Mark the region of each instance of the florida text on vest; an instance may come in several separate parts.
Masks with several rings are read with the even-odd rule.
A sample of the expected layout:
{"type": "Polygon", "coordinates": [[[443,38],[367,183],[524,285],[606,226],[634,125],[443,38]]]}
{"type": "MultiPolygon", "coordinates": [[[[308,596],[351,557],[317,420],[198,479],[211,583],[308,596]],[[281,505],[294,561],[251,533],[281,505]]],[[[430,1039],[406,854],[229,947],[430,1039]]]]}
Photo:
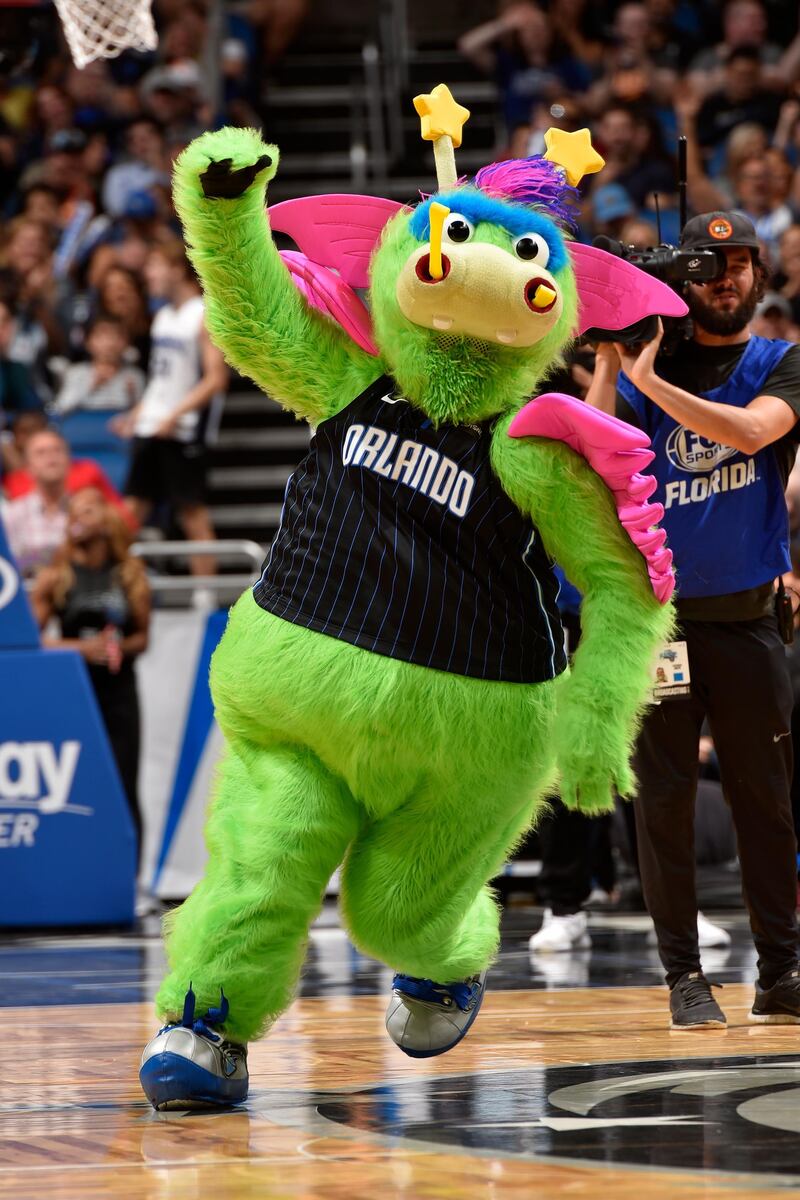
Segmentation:
{"type": "Polygon", "coordinates": [[[342,464],[370,470],[385,478],[401,482],[448,509],[454,515],[460,518],[466,514],[475,484],[475,476],[460,468],[453,460],[430,447],[406,438],[398,444],[398,435],[371,425],[352,424],[343,439],[342,464]]]}
{"type": "Polygon", "coordinates": [[[707,501],[711,496],[745,487],[756,481],[755,458],[750,458],[734,463],[726,462],[738,453],[736,449],[704,438],[681,425],[669,435],[666,446],[667,455],[673,466],[693,477],[689,479],[669,480],[665,483],[664,505],[667,510],[676,504],[680,506],[707,501]]]}

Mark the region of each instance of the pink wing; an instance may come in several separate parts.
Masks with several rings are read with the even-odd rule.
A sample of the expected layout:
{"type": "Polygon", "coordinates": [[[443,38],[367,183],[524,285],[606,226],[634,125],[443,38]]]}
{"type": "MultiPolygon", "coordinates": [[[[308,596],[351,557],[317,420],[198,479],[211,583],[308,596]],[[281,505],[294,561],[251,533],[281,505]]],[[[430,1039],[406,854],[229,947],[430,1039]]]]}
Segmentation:
{"type": "Polygon", "coordinates": [[[361,195],[330,194],[287,200],[268,209],[271,227],[290,236],[302,252],[314,262],[336,270],[345,282],[356,288],[363,288],[369,285],[368,265],[383,226],[405,206],[387,199],[361,195]]]}
{"type": "Polygon", "coordinates": [[[508,433],[513,437],[544,437],[563,442],[584,458],[609,487],[614,498],[620,521],[635,547],[645,558],[652,588],[659,602],[665,605],[672,594],[675,583],[671,551],[665,546],[666,530],[657,527],[664,514],[663,505],[648,501],[658,483],[653,476],[640,473],[654,458],[648,437],[641,431],[565,394],[547,393],[532,400],[514,417],[508,433]]]}
{"type": "Polygon", "coordinates": [[[578,333],[593,327],[608,329],[621,329],[649,315],[680,317],[688,312],[687,306],[671,288],[622,259],[598,248],[577,243],[570,243],[569,248],[575,270],[579,301],[578,333]]]}
{"type": "Polygon", "coordinates": [[[316,308],[335,320],[362,349],[375,357],[379,354],[372,338],[372,327],[369,313],[354,290],[337,275],[326,268],[308,259],[304,254],[293,251],[281,251],[281,257],[289,270],[297,287],[311,306],[316,308]]]}

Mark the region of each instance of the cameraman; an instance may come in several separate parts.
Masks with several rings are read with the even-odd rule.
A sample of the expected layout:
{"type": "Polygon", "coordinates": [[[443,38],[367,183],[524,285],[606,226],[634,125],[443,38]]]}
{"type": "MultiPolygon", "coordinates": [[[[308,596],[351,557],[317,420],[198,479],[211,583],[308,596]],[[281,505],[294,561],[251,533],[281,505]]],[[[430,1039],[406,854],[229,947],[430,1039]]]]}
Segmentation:
{"type": "Polygon", "coordinates": [[[681,233],[681,249],[723,249],[726,271],[713,281],[684,288],[694,331],[672,356],[658,355],[662,332],[640,347],[602,345],[587,401],[645,430],[656,456],[651,466],[677,573],[679,628],[674,637],[686,643],[691,681],[689,695],[669,698],[650,710],[641,729],[636,758],[639,787],[635,821],[643,886],[669,988],[673,1029],[725,1025],[725,1018],[701,970],[697,936],[693,822],[700,728],[707,717],[720,762],[723,786],[737,832],[744,895],[757,952],[759,973],[751,1019],[766,1023],[800,1023],[800,981],[796,917],[796,847],[790,802],[792,693],[775,609],[774,580],[789,569],[787,511],[783,492],[797,448],[800,408],[800,346],[752,335],[749,326],[767,280],[755,231],[749,219],[732,212],[713,212],[692,218],[681,233]]]}

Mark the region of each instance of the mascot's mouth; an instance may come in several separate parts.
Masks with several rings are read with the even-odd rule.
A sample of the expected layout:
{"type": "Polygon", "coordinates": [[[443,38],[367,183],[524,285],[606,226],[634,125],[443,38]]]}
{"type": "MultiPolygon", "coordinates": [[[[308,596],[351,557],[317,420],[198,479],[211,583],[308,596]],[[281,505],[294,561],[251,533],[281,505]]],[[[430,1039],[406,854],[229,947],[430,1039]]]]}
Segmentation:
{"type": "Polygon", "coordinates": [[[430,255],[426,254],[416,261],[415,270],[418,279],[422,282],[428,284],[433,284],[438,283],[448,276],[451,268],[450,261],[446,255],[442,254],[441,258],[442,262],[442,275],[438,278],[434,277],[430,271],[430,255]]]}
{"type": "Polygon", "coordinates": [[[527,306],[535,313],[542,315],[550,311],[556,303],[557,297],[550,283],[542,277],[535,277],[528,282],[525,287],[524,296],[527,306]],[[546,289],[543,293],[539,294],[539,288],[546,289]]]}
{"type": "Polygon", "coordinates": [[[434,317],[432,320],[433,330],[439,336],[434,339],[434,344],[445,349],[445,353],[451,353],[454,343],[461,343],[472,359],[480,358],[494,364],[497,360],[497,354],[505,347],[511,345],[516,338],[518,330],[497,330],[493,337],[482,338],[460,332],[448,333],[447,330],[454,324],[451,318],[434,317]]]}

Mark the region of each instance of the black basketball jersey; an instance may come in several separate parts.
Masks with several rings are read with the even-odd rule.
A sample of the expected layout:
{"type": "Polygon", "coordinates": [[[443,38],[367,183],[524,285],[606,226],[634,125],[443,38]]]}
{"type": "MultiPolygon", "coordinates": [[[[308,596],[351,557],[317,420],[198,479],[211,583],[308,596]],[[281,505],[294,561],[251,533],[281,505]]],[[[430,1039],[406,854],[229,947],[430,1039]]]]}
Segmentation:
{"type": "Polygon", "coordinates": [[[558,586],[537,530],[505,494],[490,465],[491,425],[433,427],[426,415],[397,394],[393,379],[384,375],[340,413],[318,425],[307,455],[288,482],[280,526],[253,594],[259,606],[279,617],[380,654],[436,669],[483,679],[535,684],[554,677],[566,668],[563,633],[556,602],[558,586]]]}

